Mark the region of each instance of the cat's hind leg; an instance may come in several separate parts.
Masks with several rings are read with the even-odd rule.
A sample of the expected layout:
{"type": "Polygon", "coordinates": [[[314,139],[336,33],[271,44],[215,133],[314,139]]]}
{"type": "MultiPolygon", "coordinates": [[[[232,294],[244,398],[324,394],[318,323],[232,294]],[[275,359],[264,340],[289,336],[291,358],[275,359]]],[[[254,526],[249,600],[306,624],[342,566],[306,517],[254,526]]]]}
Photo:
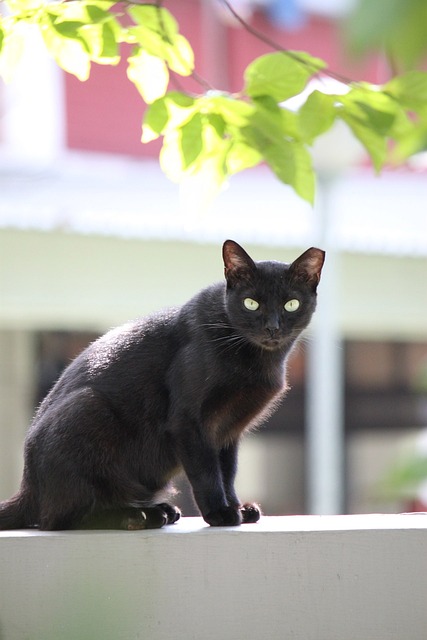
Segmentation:
{"type": "Polygon", "coordinates": [[[90,529],[125,530],[129,531],[161,528],[167,524],[172,524],[178,520],[181,515],[179,509],[169,504],[164,503],[150,507],[129,507],[109,508],[98,510],[86,515],[75,528],[84,529],[90,529]]]}
{"type": "Polygon", "coordinates": [[[166,518],[164,514],[158,513],[148,513],[149,509],[145,510],[134,507],[116,508],[108,508],[96,510],[89,514],[87,514],[75,528],[81,529],[104,530],[123,530],[127,531],[142,530],[149,528],[161,528],[166,522],[166,518]]]}
{"type": "Polygon", "coordinates": [[[54,515],[46,516],[42,518],[39,526],[41,530],[110,530],[123,530],[128,531],[160,528],[177,520],[179,516],[175,512],[171,506],[170,516],[165,511],[164,507],[170,505],[161,505],[161,506],[138,508],[134,507],[114,508],[101,509],[88,512],[81,510],[65,513],[58,513],[54,515]],[[176,515],[172,516],[172,511],[176,515]],[[173,516],[177,519],[172,520],[173,516]]]}

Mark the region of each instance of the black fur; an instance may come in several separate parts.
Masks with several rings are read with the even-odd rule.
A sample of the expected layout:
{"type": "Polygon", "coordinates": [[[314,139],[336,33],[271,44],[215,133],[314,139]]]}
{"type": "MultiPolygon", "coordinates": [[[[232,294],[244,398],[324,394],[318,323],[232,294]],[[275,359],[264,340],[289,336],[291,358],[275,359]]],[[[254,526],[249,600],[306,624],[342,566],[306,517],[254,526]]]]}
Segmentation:
{"type": "Polygon", "coordinates": [[[324,252],[312,247],[290,265],[278,262],[254,262],[236,242],[226,241],[223,248],[226,282],[207,287],[180,308],[133,322],[111,331],[93,343],[70,364],[38,409],[26,439],[24,472],[20,490],[13,498],[0,504],[0,530],[35,526],[47,530],[83,527],[139,529],[173,523],[180,517],[179,510],[165,502],[173,477],[183,468],[191,484],[196,502],[206,522],[216,527],[258,521],[261,513],[256,505],[240,503],[234,488],[239,440],[244,431],[260,423],[276,406],[286,391],[285,360],[301,332],[308,324],[316,305],[316,290],[324,259],[324,252]],[[283,305],[293,298],[301,303],[296,311],[286,311],[283,305]],[[248,310],[244,302],[248,297],[259,304],[258,309],[248,310]]]}

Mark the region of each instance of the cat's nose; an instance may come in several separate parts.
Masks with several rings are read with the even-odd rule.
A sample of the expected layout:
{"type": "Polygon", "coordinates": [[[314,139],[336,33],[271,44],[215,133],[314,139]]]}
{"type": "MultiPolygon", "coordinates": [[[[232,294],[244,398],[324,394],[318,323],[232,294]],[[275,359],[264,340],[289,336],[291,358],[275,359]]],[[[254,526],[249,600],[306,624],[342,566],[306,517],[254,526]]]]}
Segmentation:
{"type": "Polygon", "coordinates": [[[271,316],[268,320],[265,327],[266,332],[269,334],[269,337],[274,338],[276,337],[279,331],[279,319],[275,316],[271,316]]]}
{"type": "Polygon", "coordinates": [[[268,326],[267,328],[266,326],[266,331],[269,335],[269,337],[274,338],[277,336],[279,329],[278,327],[274,327],[268,326]]]}

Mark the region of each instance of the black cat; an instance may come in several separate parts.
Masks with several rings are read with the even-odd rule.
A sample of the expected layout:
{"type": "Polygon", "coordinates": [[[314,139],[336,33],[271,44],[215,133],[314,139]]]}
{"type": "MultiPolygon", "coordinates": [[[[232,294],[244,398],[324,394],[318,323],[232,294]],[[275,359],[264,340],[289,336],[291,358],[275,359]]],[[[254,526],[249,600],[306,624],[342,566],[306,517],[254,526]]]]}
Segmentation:
{"type": "Polygon", "coordinates": [[[69,365],[38,409],[26,439],[24,472],[20,490],[14,497],[0,504],[0,530],[36,526],[41,529],[100,528],[142,529],[175,522],[180,516],[179,510],[165,501],[173,478],[183,468],[191,484],[195,500],[206,522],[216,527],[258,521],[261,512],[255,503],[242,505],[234,490],[239,440],[244,431],[258,424],[272,412],[286,392],[286,359],[300,334],[307,326],[316,307],[316,291],[325,255],[320,249],[310,248],[290,265],[274,261],[256,262],[234,241],[228,240],[222,246],[226,281],[207,287],[183,306],[112,330],[89,346],[69,365]]]}

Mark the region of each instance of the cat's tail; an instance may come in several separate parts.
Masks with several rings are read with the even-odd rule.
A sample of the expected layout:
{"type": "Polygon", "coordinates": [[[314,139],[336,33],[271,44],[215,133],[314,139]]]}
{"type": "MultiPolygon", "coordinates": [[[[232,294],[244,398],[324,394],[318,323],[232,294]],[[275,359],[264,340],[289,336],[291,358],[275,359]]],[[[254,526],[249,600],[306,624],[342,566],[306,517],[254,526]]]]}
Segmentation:
{"type": "Polygon", "coordinates": [[[0,503],[0,530],[9,530],[27,528],[35,524],[35,513],[34,504],[29,494],[25,491],[22,490],[8,500],[0,503]]]}

